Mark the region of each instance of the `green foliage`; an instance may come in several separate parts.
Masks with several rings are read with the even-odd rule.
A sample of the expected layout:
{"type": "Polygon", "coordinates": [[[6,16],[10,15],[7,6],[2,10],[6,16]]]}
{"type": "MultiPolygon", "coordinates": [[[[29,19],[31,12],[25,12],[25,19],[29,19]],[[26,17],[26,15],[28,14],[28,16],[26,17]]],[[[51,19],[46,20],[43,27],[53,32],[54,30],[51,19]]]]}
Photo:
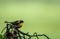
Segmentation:
{"type": "Polygon", "coordinates": [[[0,33],[0,39],[2,39],[2,35],[0,33]]]}
{"type": "Polygon", "coordinates": [[[7,39],[5,35],[1,35],[0,33],[0,39],[7,39]]]}

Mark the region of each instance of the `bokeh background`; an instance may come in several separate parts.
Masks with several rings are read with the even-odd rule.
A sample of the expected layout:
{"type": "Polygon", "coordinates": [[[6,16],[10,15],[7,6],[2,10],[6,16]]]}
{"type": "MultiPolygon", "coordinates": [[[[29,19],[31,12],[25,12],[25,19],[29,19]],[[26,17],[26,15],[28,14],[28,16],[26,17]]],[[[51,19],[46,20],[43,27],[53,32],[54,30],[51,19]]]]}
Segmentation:
{"type": "MultiPolygon", "coordinates": [[[[39,34],[45,34],[51,38],[49,39],[60,39],[60,0],[0,0],[0,34],[3,34],[1,33],[2,29],[7,25],[3,22],[6,21],[7,21],[11,22],[17,20],[24,20],[24,24],[22,28],[20,30],[24,32],[29,32],[30,34],[34,34],[32,33],[37,32],[39,34]]],[[[41,39],[42,39],[42,38],[41,37],[41,39]]]]}

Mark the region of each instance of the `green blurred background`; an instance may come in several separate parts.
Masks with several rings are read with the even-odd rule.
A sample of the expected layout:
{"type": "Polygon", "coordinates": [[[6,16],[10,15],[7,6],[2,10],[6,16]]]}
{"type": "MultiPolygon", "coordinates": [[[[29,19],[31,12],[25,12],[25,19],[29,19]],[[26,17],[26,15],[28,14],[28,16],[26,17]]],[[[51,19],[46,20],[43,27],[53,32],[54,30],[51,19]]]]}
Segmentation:
{"type": "Polygon", "coordinates": [[[21,27],[21,31],[25,32],[29,32],[30,34],[34,34],[32,33],[37,32],[39,34],[45,34],[49,36],[50,38],[51,39],[60,39],[60,2],[59,4],[60,1],[58,0],[0,0],[0,33],[2,29],[6,26],[4,22],[4,21],[8,21],[12,22],[10,21],[21,20],[19,19],[24,20],[24,24],[22,28],[21,27]]]}

